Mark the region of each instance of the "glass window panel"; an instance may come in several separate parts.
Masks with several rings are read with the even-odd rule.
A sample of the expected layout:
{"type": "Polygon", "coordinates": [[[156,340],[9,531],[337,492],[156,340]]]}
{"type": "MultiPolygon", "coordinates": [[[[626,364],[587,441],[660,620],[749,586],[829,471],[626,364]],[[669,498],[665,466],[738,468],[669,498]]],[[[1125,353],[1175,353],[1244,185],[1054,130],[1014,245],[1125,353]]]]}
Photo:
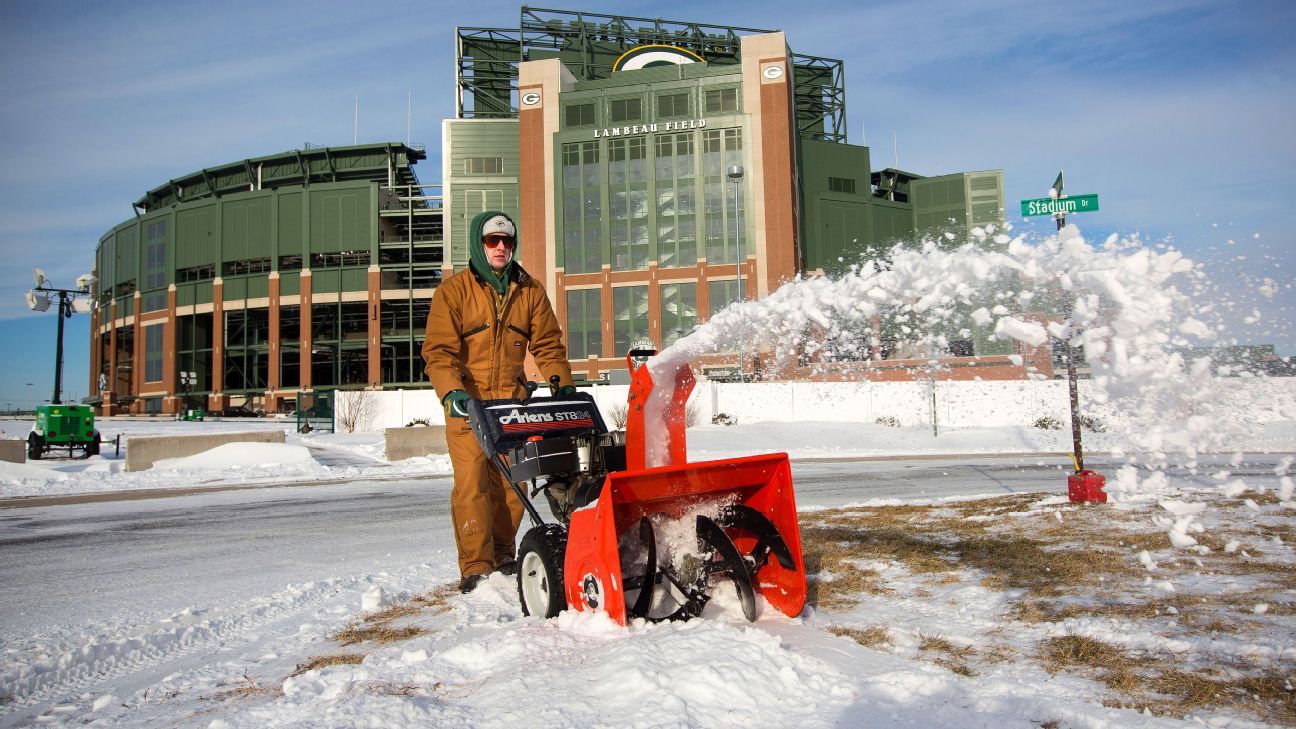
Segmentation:
{"type": "Polygon", "coordinates": [[[613,289],[614,307],[614,356],[623,356],[629,349],[630,345],[635,339],[648,337],[648,323],[647,319],[648,297],[646,286],[628,286],[613,289]]]}
{"type": "Polygon", "coordinates": [[[670,187],[659,187],[657,195],[657,212],[659,216],[666,215],[674,215],[676,211],[676,193],[674,189],[670,187]]]}
{"type": "Polygon", "coordinates": [[[567,295],[567,316],[568,356],[572,359],[581,359],[591,356],[601,356],[601,336],[602,320],[599,289],[587,289],[583,290],[568,290],[567,295]]]}
{"type": "Polygon", "coordinates": [[[682,283],[680,284],[663,284],[660,290],[661,298],[662,348],[667,347],[692,330],[697,322],[696,283],[682,283]]]}
{"type": "Polygon", "coordinates": [[[602,219],[601,202],[599,193],[596,189],[592,191],[587,191],[584,203],[584,220],[588,222],[590,221],[597,222],[602,219]]]}
{"type": "Polygon", "coordinates": [[[713,316],[730,304],[737,300],[737,280],[732,280],[708,281],[709,307],[709,315],[713,316]]]}
{"type": "Polygon", "coordinates": [[[599,226],[587,226],[585,232],[585,260],[587,272],[599,272],[603,263],[602,247],[603,241],[599,226]]]}

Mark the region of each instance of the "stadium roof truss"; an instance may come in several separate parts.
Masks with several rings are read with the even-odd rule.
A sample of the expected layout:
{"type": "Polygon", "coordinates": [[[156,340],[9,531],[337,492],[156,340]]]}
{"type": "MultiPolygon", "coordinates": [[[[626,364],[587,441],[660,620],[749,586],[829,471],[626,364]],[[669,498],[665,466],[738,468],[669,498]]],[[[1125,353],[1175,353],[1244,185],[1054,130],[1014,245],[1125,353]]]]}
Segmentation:
{"type": "MultiPolygon", "coordinates": [[[[559,58],[581,81],[609,78],[614,61],[626,51],[643,44],[663,44],[677,46],[695,52],[711,64],[738,64],[741,36],[773,32],[768,30],[570,11],[522,7],[519,28],[458,27],[456,31],[456,114],[458,118],[514,118],[517,114],[518,65],[521,61],[559,58]]],[[[840,60],[792,53],[794,90],[798,128],[801,137],[837,142],[846,142],[844,64],[840,60]]]]}
{"type": "Polygon", "coordinates": [[[418,185],[417,175],[410,164],[427,157],[421,146],[408,146],[398,143],[382,143],[341,147],[315,147],[307,143],[304,148],[204,169],[172,180],[149,191],[133,205],[137,215],[175,204],[203,198],[291,185],[309,186],[312,182],[333,182],[364,179],[385,181],[393,185],[418,185]]]}

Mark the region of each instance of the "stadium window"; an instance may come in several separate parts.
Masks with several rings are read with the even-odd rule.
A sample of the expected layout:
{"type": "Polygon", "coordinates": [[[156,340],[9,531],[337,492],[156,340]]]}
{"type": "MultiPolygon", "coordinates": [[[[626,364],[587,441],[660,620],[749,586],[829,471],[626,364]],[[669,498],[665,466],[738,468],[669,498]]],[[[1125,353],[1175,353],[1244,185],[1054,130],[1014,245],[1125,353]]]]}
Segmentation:
{"type": "Polygon", "coordinates": [[[618,122],[635,121],[640,119],[642,115],[641,102],[640,98],[623,99],[613,100],[609,102],[609,115],[610,121],[614,123],[618,122]]]}
{"type": "Polygon", "coordinates": [[[856,189],[855,184],[855,180],[852,178],[829,177],[828,179],[830,192],[834,192],[850,194],[855,194],[856,189]]]}
{"type": "Polygon", "coordinates": [[[163,343],[164,325],[144,327],[145,339],[145,382],[157,382],[163,380],[163,343]]]}
{"type": "Polygon", "coordinates": [[[681,117],[689,115],[689,96],[687,92],[683,93],[662,94],[657,97],[657,116],[660,118],[675,117],[681,117]]]}
{"type": "Polygon", "coordinates": [[[502,174],[502,157],[470,157],[465,159],[465,174],[502,174]]]}
{"type": "Polygon", "coordinates": [[[166,258],[167,220],[156,220],[149,223],[146,228],[146,241],[145,288],[156,288],[166,285],[166,258]]]}
{"type": "Polygon", "coordinates": [[[141,297],[141,312],[147,312],[163,310],[167,307],[167,291],[163,290],[146,293],[141,297]]]}
{"type": "Polygon", "coordinates": [[[222,268],[222,275],[227,276],[246,275],[253,274],[266,273],[271,270],[271,262],[269,258],[248,259],[237,261],[225,262],[222,268]]]}
{"type": "Polygon", "coordinates": [[[704,94],[704,110],[707,113],[734,112],[738,111],[736,88],[707,90],[704,94]]]}
{"type": "Polygon", "coordinates": [[[368,266],[370,260],[369,251],[345,251],[341,252],[319,253],[311,254],[311,269],[333,268],[357,266],[368,266]]]}
{"type": "Polygon", "coordinates": [[[180,269],[176,270],[177,283],[185,283],[209,280],[215,278],[215,267],[213,263],[180,269]]]}
{"type": "Polygon", "coordinates": [[[590,103],[569,105],[565,109],[565,126],[569,127],[586,126],[594,125],[595,121],[594,104],[590,103]]]}

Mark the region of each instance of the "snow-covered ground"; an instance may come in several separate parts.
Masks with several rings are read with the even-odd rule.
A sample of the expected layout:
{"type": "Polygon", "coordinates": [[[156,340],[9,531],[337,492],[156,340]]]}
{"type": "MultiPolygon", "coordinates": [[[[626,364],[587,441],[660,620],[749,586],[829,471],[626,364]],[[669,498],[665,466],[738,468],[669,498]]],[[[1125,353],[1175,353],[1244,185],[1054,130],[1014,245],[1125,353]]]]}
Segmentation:
{"type": "MultiPolygon", "coordinates": [[[[852,477],[844,474],[829,498],[809,486],[797,492],[812,576],[812,603],[800,617],[788,618],[764,605],[751,625],[722,590],[701,621],[616,627],[599,616],[569,613],[548,621],[522,617],[512,580],[496,574],[471,596],[455,593],[454,547],[443,516],[430,517],[422,531],[393,526],[388,542],[361,541],[374,527],[333,530],[330,548],[274,544],[259,567],[255,551],[217,552],[210,563],[185,551],[176,555],[212,580],[187,603],[163,586],[133,585],[124,573],[95,609],[49,604],[47,618],[1,619],[0,724],[251,727],[272,726],[1024,726],[1250,726],[1283,713],[1255,714],[1243,705],[1193,705],[1175,717],[1142,714],[1158,704],[1114,691],[1092,669],[1049,672],[1039,647],[1069,636],[1087,637],[1140,655],[1170,655],[1188,667],[1222,655],[1289,681],[1296,661],[1293,585],[1195,568],[1194,562],[1242,553],[1291,564],[1290,500],[1290,459],[1277,454],[1262,468],[1220,461],[1219,472],[1158,481],[1146,472],[1108,473],[1113,485],[1143,482],[1144,489],[1107,510],[1128,529],[1158,535],[1145,549],[1102,541],[1127,574],[1118,582],[1085,584],[1060,604],[1087,605],[1109,592],[1161,614],[1155,627],[1125,615],[1084,614],[1026,621],[1019,614],[1032,591],[991,581],[995,567],[970,562],[934,575],[901,556],[864,555],[832,566],[822,553],[824,529],[878,509],[962,508],[940,500],[846,498],[852,477]],[[1253,631],[1183,633],[1167,611],[1185,610],[1184,595],[1241,592],[1240,601],[1210,608],[1219,621],[1256,625],[1253,631]],[[1252,497],[1254,506],[1179,514],[1173,504],[1221,497],[1219,485],[1241,481],[1231,505],[1252,497]],[[308,581],[279,576],[283,565],[316,557],[334,565],[308,581]],[[1172,533],[1212,544],[1236,532],[1240,545],[1217,545],[1206,553],[1172,546],[1172,533]],[[856,570],[872,576],[843,594],[828,593],[856,570]],[[150,593],[170,610],[140,609],[150,593]],[[298,549],[321,549],[323,555],[294,555],[298,549]],[[113,611],[114,594],[131,612],[113,611]]],[[[449,491],[448,464],[434,457],[387,465],[377,434],[289,434],[289,443],[219,460],[201,455],[143,473],[123,473],[112,449],[87,461],[46,461],[5,478],[4,495],[48,495],[164,487],[266,485],[262,488],[192,497],[198,520],[219,501],[255,514],[266,499],[321,504],[379,482],[438,501],[449,491]],[[335,483],[287,492],[273,486],[288,483],[335,483]],[[297,462],[306,447],[312,462],[297,462]]],[[[689,431],[694,460],[781,450],[806,458],[960,452],[1041,454],[1034,461],[1065,464],[1065,432],[1002,428],[941,432],[857,424],[795,423],[700,427],[689,431]]],[[[1050,525],[1091,524],[1099,510],[1066,504],[1056,470],[1039,476],[1039,495],[998,497],[954,513],[967,523],[1035,532],[1050,525]]],[[[22,513],[71,514],[69,530],[92,531],[116,513],[172,501],[158,498],[139,508],[125,502],[9,510],[0,555],[12,539],[44,539],[50,528],[21,529],[22,513]]],[[[113,435],[272,427],[274,422],[206,423],[108,420],[101,427],[113,435]]],[[[14,585],[33,609],[65,592],[58,584],[14,585]]],[[[1290,423],[1275,423],[1262,451],[1296,452],[1290,423]]],[[[905,528],[941,538],[946,522],[905,528]]]]}

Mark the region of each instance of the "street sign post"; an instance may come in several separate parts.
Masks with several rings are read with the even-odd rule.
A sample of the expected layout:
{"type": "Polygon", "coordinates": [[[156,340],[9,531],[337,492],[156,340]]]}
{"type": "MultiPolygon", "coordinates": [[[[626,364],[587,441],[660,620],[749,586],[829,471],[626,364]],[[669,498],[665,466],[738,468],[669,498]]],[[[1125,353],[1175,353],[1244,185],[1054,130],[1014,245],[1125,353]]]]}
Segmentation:
{"type": "MultiPolygon", "coordinates": [[[[1064,184],[1063,171],[1060,170],[1049,192],[1049,198],[1021,200],[1021,213],[1023,217],[1050,215],[1055,217],[1058,232],[1064,228],[1066,216],[1074,213],[1099,211],[1098,194],[1091,194],[1067,196],[1063,194],[1064,184]]],[[[1067,373],[1073,444],[1073,456],[1076,474],[1081,475],[1084,470],[1081,429],[1079,419],[1079,403],[1075,354],[1071,339],[1076,332],[1072,332],[1064,342],[1067,356],[1067,373]]],[[[1068,318],[1071,309],[1068,305],[1068,318]]]]}
{"type": "Polygon", "coordinates": [[[1031,199],[1021,201],[1021,213],[1023,217],[1050,215],[1066,215],[1084,212],[1094,212],[1099,210],[1098,194],[1086,194],[1061,197],[1056,199],[1050,198],[1031,199]]]}

